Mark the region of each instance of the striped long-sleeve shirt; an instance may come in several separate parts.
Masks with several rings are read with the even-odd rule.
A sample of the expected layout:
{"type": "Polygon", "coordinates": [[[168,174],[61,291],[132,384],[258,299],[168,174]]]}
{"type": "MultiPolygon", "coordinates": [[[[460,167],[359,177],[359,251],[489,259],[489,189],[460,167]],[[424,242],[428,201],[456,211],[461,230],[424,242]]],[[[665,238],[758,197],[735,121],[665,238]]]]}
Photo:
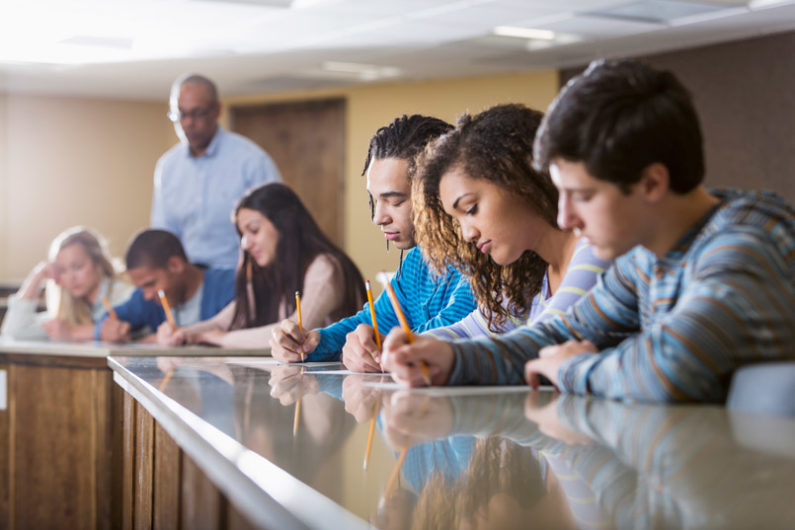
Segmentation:
{"type": "MultiPolygon", "coordinates": [[[[498,333],[506,333],[523,325],[544,321],[557,314],[563,314],[565,310],[593,287],[597,278],[610,264],[595,256],[592,247],[581,239],[576,246],[566,272],[560,285],[554,295],[551,294],[548,282],[548,276],[544,276],[541,290],[532,300],[531,306],[526,314],[526,321],[515,315],[509,315],[498,333]]],[[[445,340],[492,335],[498,334],[489,329],[488,321],[480,309],[476,309],[462,320],[451,325],[428,331],[424,334],[445,340]]]]}
{"type": "MultiPolygon", "coordinates": [[[[391,283],[396,293],[398,300],[412,330],[417,333],[456,322],[463,318],[475,308],[474,297],[466,279],[450,267],[442,277],[434,275],[423,258],[419,248],[415,247],[406,254],[398,274],[392,279],[391,283]]],[[[345,341],[347,333],[351,332],[360,324],[372,325],[369,307],[366,303],[362,310],[355,314],[320,330],[320,341],[317,347],[305,360],[310,361],[338,361],[345,341]]],[[[374,303],[379,332],[386,334],[394,327],[399,325],[396,315],[386,294],[382,293],[374,303]]]]}
{"type": "Polygon", "coordinates": [[[541,348],[571,340],[590,340],[601,351],[575,356],[563,362],[555,384],[563,391],[651,401],[723,401],[731,373],[741,365],[759,361],[795,358],[795,211],[773,192],[745,192],[727,190],[711,192],[722,201],[661,259],[641,246],[620,257],[591,291],[565,313],[546,322],[521,328],[498,338],[493,337],[454,342],[455,360],[448,384],[522,384],[524,362],[536,357],[541,348]]]}

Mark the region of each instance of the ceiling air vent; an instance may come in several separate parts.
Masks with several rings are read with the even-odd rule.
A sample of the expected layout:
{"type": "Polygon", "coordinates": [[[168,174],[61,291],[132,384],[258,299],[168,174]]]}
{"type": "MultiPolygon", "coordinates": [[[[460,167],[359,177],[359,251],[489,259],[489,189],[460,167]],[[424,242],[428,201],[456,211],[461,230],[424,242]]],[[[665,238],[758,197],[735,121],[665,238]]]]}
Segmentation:
{"type": "Polygon", "coordinates": [[[602,9],[581,13],[591,16],[618,19],[665,24],[674,24],[677,20],[695,17],[704,17],[719,16],[720,12],[735,11],[738,6],[725,4],[721,5],[708,3],[673,0],[643,0],[639,1],[616,4],[602,9]]]}

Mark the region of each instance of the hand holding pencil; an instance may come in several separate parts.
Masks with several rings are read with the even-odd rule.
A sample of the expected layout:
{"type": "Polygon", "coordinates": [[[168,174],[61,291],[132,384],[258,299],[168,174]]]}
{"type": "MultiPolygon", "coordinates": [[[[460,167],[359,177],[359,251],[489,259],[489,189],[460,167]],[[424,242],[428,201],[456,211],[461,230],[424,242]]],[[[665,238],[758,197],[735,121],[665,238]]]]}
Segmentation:
{"type": "Polygon", "coordinates": [[[109,300],[105,296],[101,296],[101,301],[108,314],[108,318],[105,319],[100,329],[100,339],[107,342],[124,342],[130,340],[130,323],[119,320],[117,315],[109,300]]]}
{"type": "Polygon", "coordinates": [[[177,327],[169,302],[163,289],[158,289],[157,293],[165,314],[167,320],[170,325],[175,328],[177,327]]]}
{"type": "Polygon", "coordinates": [[[392,330],[389,334],[384,344],[384,354],[382,358],[384,368],[391,372],[394,380],[411,387],[436,384],[444,384],[448,378],[453,365],[454,353],[450,344],[428,337],[415,337],[410,328],[391,284],[386,283],[385,288],[401,326],[392,330]]]}
{"type": "MultiPolygon", "coordinates": [[[[392,347],[388,348],[389,337],[396,337],[392,342],[403,340],[405,341],[404,350],[415,342],[414,336],[395,292],[390,283],[385,282],[384,287],[394,310],[401,328],[400,332],[392,330],[387,337],[387,343],[384,343],[384,363],[389,371],[388,363],[386,361],[387,354],[392,351],[392,347]]],[[[404,382],[410,386],[420,386],[424,383],[427,386],[431,386],[433,382],[427,360],[423,356],[407,357],[405,354],[399,358],[406,362],[396,365],[400,367],[402,376],[406,376],[408,371],[415,372],[413,376],[420,375],[420,382],[416,382],[413,377],[404,382]]],[[[393,374],[395,381],[402,382],[397,377],[393,374]]],[[[452,356],[451,354],[450,366],[452,366],[452,356]]],[[[449,366],[446,373],[449,373],[449,366]]],[[[448,380],[446,375],[444,380],[448,380]]]]}
{"type": "Polygon", "coordinates": [[[378,322],[373,300],[370,282],[366,281],[365,286],[372,326],[365,323],[359,324],[352,332],[348,333],[342,351],[341,360],[348,370],[356,372],[378,373],[383,371],[381,364],[381,336],[378,330],[378,322]]]}

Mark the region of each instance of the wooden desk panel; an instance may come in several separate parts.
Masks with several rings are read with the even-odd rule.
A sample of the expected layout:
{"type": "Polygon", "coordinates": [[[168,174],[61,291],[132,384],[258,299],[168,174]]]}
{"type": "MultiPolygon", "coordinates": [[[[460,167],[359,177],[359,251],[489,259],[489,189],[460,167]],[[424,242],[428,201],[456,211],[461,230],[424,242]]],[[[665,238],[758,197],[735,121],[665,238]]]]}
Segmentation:
{"type": "Polygon", "coordinates": [[[113,419],[121,417],[117,402],[121,394],[113,385],[111,373],[105,366],[104,359],[74,358],[49,355],[33,358],[27,355],[1,354],[0,361],[7,372],[7,409],[0,412],[0,438],[5,442],[0,460],[0,473],[4,486],[0,504],[0,526],[7,528],[114,528],[115,498],[119,491],[114,464],[120,445],[120,425],[113,419]]]}
{"type": "Polygon", "coordinates": [[[176,443],[142,406],[125,392],[123,399],[124,407],[124,452],[122,498],[123,528],[174,530],[180,529],[191,530],[214,529],[244,530],[255,528],[228,500],[203,472],[199,466],[180,449],[176,443]]]}

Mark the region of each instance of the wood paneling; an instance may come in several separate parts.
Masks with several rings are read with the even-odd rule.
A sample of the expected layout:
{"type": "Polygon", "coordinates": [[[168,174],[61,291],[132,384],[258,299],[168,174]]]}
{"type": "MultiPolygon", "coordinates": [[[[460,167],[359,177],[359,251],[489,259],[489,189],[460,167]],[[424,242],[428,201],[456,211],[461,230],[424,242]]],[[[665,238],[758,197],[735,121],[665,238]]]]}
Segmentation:
{"type": "Polygon", "coordinates": [[[193,460],[188,457],[164,429],[153,418],[147,411],[128,394],[124,393],[123,398],[119,400],[123,411],[121,439],[123,448],[123,472],[120,481],[120,527],[126,529],[186,530],[221,529],[247,530],[255,528],[228,500],[193,460]]]}
{"type": "Polygon", "coordinates": [[[118,460],[118,448],[113,446],[120,434],[111,417],[115,406],[110,372],[101,359],[71,361],[67,358],[49,357],[43,359],[20,355],[4,355],[8,389],[6,411],[0,411],[0,438],[4,443],[0,465],[3,487],[0,496],[0,528],[109,528],[113,526],[112,515],[114,503],[114,459],[118,460]]]}
{"type": "Polygon", "coordinates": [[[249,520],[238,511],[233,504],[229,503],[227,511],[228,515],[226,528],[229,530],[253,530],[257,528],[255,525],[251,524],[249,520]]]}
{"type": "Polygon", "coordinates": [[[186,457],[182,459],[181,496],[181,514],[182,528],[200,530],[222,528],[225,520],[225,500],[219,491],[192,459],[186,457]]]}
{"type": "Polygon", "coordinates": [[[252,528],[248,521],[228,503],[227,499],[144,408],[115,384],[103,359],[83,359],[52,356],[4,355],[0,356],[0,370],[7,370],[7,410],[0,411],[0,528],[19,529],[38,528],[101,529],[109,528],[150,529],[252,528]]]}
{"type": "Polygon", "coordinates": [[[133,511],[135,486],[135,456],[136,448],[135,444],[136,436],[136,401],[128,394],[124,392],[123,403],[123,426],[122,437],[123,459],[122,475],[121,504],[122,513],[121,526],[122,530],[131,530],[133,527],[134,515],[133,511]]]}
{"type": "Polygon", "coordinates": [[[135,488],[133,498],[133,528],[142,530],[152,528],[153,516],[152,518],[154,451],[154,421],[152,417],[140,404],[136,403],[135,442],[135,488]]]}
{"type": "Polygon", "coordinates": [[[299,195],[321,228],[329,238],[341,247],[343,246],[343,218],[345,169],[344,165],[345,149],[345,99],[331,99],[252,106],[237,106],[231,109],[231,121],[235,131],[251,139],[268,152],[280,170],[284,181],[299,195]]]}
{"type": "MultiPolygon", "coordinates": [[[[9,439],[9,418],[8,407],[0,411],[0,439],[4,445],[0,445],[0,527],[6,527],[6,523],[10,521],[9,506],[11,488],[9,479],[10,465],[10,446],[7,442],[9,439]]],[[[8,370],[9,368],[7,364],[0,364],[0,370],[5,371],[6,377],[6,381],[8,381],[8,370]]],[[[6,386],[6,392],[5,401],[8,402],[8,389],[6,386]]]]}
{"type": "Polygon", "coordinates": [[[154,483],[153,518],[154,528],[160,530],[175,530],[179,528],[179,515],[181,460],[181,456],[179,447],[161,426],[156,423],[154,449],[155,453],[154,468],[154,483]]]}

